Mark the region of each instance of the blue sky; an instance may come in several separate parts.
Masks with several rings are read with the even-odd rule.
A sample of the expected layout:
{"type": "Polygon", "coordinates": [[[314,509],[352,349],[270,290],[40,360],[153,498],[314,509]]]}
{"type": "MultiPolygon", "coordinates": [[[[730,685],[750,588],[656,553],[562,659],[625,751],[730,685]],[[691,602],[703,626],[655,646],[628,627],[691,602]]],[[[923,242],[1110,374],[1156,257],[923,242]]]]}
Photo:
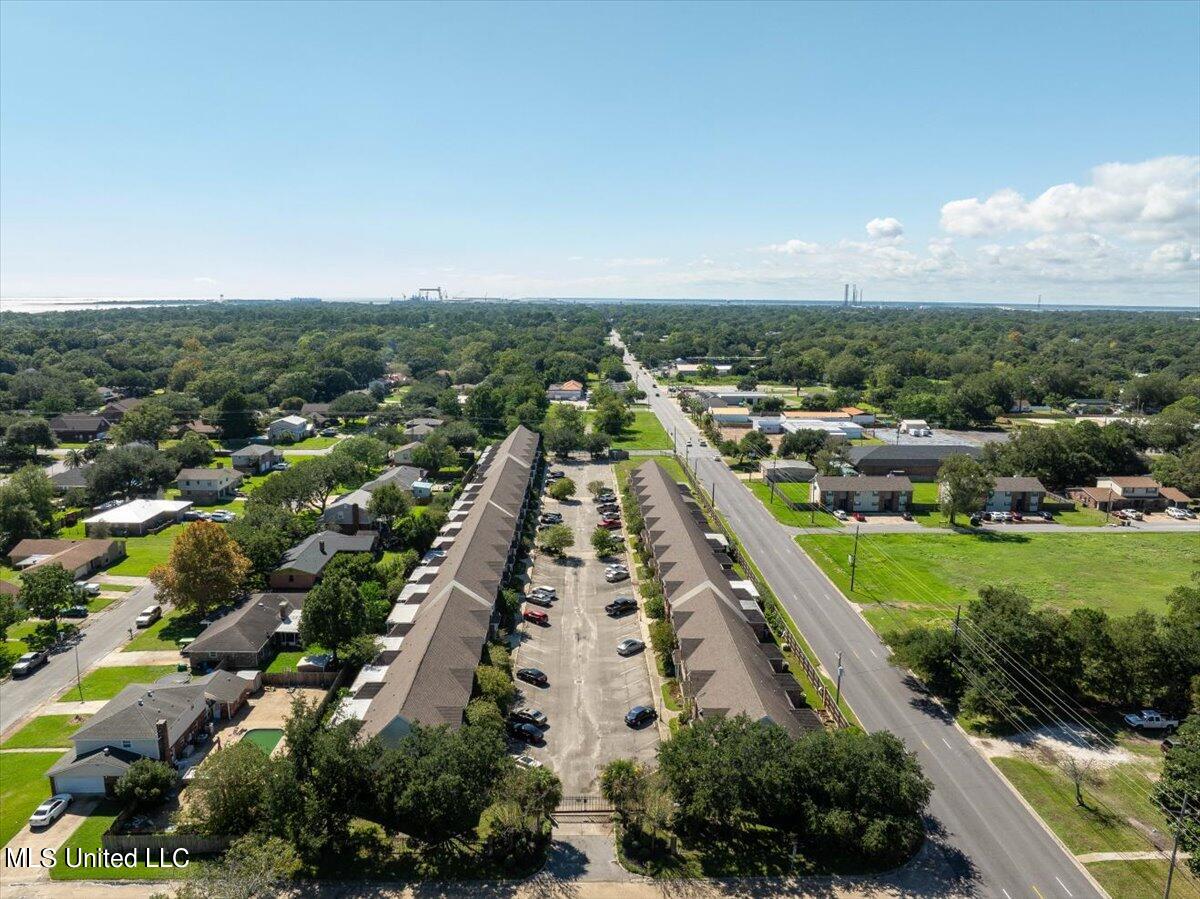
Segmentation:
{"type": "Polygon", "coordinates": [[[838,298],[847,279],[864,285],[868,299],[1031,299],[1039,293],[1056,302],[1200,303],[1200,4],[442,4],[4,4],[0,11],[0,296],[389,296],[434,284],[471,295],[838,298]]]}

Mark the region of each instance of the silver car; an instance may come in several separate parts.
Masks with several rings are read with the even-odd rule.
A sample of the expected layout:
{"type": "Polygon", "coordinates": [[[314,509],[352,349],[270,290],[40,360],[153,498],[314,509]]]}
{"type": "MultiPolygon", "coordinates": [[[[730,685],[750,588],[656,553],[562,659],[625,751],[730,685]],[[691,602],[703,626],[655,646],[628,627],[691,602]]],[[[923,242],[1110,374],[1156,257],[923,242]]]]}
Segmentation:
{"type": "Polygon", "coordinates": [[[620,656],[631,656],[644,650],[645,646],[644,642],[639,639],[633,638],[627,638],[617,643],[617,651],[620,656]]]}

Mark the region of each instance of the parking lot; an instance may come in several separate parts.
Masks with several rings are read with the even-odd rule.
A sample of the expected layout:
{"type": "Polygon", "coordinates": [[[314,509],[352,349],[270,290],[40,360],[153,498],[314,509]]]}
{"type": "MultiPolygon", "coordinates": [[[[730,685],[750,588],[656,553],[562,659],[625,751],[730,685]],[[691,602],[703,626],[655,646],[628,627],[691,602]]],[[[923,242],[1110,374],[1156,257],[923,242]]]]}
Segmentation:
{"type": "Polygon", "coordinates": [[[604,606],[618,596],[634,593],[628,580],[612,585],[604,580],[605,562],[597,559],[589,541],[599,517],[586,486],[590,480],[602,480],[615,490],[615,479],[610,465],[575,462],[553,464],[576,482],[578,495],[566,504],[545,497],[543,511],[560,511],[576,540],[566,559],[556,562],[539,553],[531,570],[532,582],[556,588],[558,598],[547,611],[550,625],[544,627],[524,622],[520,628],[522,639],[514,658],[514,667],[534,666],[547,674],[549,683],[541,688],[518,681],[523,696],[517,703],[541,709],[549,718],[544,747],[529,746],[526,753],[549,765],[561,778],[565,795],[593,793],[601,766],[613,759],[633,757],[648,761],[655,755],[659,737],[654,723],[635,731],[624,724],[625,713],[636,704],[655,705],[646,652],[629,657],[618,656],[615,645],[627,636],[644,639],[638,613],[614,619],[605,614],[604,606]]]}

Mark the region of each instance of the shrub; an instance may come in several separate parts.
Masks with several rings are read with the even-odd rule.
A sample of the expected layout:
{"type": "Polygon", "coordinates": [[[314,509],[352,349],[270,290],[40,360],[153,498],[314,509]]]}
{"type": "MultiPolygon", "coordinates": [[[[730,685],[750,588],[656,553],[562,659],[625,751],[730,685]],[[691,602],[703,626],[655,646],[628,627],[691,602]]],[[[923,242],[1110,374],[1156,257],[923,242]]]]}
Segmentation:
{"type": "Polygon", "coordinates": [[[178,775],[170,766],[163,762],[146,758],[136,760],[115,784],[114,793],[119,800],[133,807],[159,804],[174,790],[178,782],[178,775]]]}
{"type": "Polygon", "coordinates": [[[662,595],[651,595],[646,597],[643,604],[643,608],[647,616],[655,620],[660,620],[664,618],[665,614],[665,604],[662,595]]]}

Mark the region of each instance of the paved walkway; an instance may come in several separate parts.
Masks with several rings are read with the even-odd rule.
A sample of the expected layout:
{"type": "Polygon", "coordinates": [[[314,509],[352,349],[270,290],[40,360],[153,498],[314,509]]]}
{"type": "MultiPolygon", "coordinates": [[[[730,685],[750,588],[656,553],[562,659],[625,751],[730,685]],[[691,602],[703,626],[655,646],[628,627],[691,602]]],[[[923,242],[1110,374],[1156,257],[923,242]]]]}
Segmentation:
{"type": "Polygon", "coordinates": [[[73,715],[89,715],[97,713],[106,705],[109,700],[93,700],[95,701],[74,702],[61,701],[48,704],[38,710],[38,714],[73,715]]]}
{"type": "MultiPolygon", "coordinates": [[[[1075,857],[1084,864],[1112,861],[1168,861],[1170,857],[1170,852],[1148,851],[1141,852],[1100,852],[1080,854],[1075,857]]],[[[1179,863],[1191,857],[1190,853],[1180,852],[1177,856],[1179,863]]]]}
{"type": "Polygon", "coordinates": [[[177,649],[163,650],[125,651],[118,649],[101,659],[97,665],[101,667],[155,665],[174,665],[182,660],[177,649]]]}
{"type": "Polygon", "coordinates": [[[102,584],[106,583],[136,587],[144,585],[149,583],[148,578],[139,576],[127,576],[107,574],[101,574],[96,577],[96,581],[102,584]]]}

